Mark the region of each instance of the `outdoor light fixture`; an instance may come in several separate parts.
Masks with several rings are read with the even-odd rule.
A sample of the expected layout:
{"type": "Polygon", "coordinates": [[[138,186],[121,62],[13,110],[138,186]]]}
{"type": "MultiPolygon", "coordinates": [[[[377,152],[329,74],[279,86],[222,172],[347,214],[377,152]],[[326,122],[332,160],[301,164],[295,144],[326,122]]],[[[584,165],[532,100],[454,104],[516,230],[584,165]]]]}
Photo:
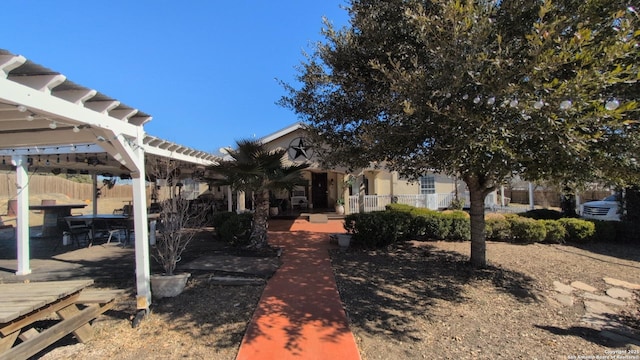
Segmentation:
{"type": "Polygon", "coordinates": [[[57,128],[57,124],[56,121],[52,121],[49,125],[50,130],[51,129],[55,129],[57,128]]]}

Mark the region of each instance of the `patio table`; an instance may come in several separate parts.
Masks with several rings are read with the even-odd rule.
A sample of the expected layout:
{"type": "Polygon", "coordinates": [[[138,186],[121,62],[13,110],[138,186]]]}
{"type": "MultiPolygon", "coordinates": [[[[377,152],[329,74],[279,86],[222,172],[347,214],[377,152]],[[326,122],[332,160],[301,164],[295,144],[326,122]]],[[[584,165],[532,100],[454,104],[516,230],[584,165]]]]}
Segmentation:
{"type": "Polygon", "coordinates": [[[29,210],[42,210],[44,213],[42,232],[41,237],[61,236],[63,231],[59,226],[60,223],[65,216],[71,216],[71,209],[78,209],[86,207],[88,204],[54,204],[50,205],[33,205],[29,206],[29,210]]]}

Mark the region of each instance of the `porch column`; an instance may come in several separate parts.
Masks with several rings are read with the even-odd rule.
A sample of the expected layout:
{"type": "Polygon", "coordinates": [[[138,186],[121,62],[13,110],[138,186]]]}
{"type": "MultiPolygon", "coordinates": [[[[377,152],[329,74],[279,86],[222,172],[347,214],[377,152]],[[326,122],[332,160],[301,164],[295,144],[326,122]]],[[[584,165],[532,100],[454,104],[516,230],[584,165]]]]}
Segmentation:
{"type": "Polygon", "coordinates": [[[350,208],[349,186],[345,184],[347,184],[347,180],[349,176],[348,174],[341,174],[341,184],[342,197],[344,200],[345,214],[349,214],[351,213],[350,208]]]}
{"type": "Polygon", "coordinates": [[[245,192],[241,191],[238,191],[237,194],[237,213],[240,213],[245,211],[246,210],[245,203],[245,192]]]}
{"type": "MultiPolygon", "coordinates": [[[[98,199],[97,188],[98,190],[97,174],[96,172],[92,172],[91,174],[93,186],[92,197],[93,203],[92,214],[97,214],[97,203],[98,199]]],[[[92,236],[94,235],[93,233],[92,236]]]]}
{"type": "Polygon", "coordinates": [[[500,187],[501,203],[501,207],[505,207],[504,194],[504,186],[502,186],[500,187]]]}
{"type": "Polygon", "coordinates": [[[233,207],[232,192],[231,186],[227,186],[227,209],[230,213],[231,212],[233,211],[233,207]]]}
{"type": "Polygon", "coordinates": [[[534,198],[534,187],[533,183],[529,182],[529,205],[531,210],[535,209],[534,198]]]}
{"type": "Polygon", "coordinates": [[[12,157],[12,163],[16,168],[17,196],[16,230],[17,252],[17,268],[16,275],[27,275],[31,273],[30,265],[29,232],[29,189],[28,166],[28,159],[26,155],[17,155],[12,157]]]}

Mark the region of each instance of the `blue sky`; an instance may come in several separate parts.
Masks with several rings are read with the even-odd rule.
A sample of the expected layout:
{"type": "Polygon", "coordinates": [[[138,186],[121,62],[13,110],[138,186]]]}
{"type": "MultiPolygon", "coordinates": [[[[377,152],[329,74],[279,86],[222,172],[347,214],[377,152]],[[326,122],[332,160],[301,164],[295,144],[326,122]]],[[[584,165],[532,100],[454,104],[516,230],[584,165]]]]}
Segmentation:
{"type": "Polygon", "coordinates": [[[278,0],[188,1],[114,0],[108,1],[24,0],[2,3],[3,18],[0,22],[1,47],[67,76],[73,82],[94,89],[153,116],[153,120],[144,127],[147,133],[179,144],[214,153],[221,147],[232,145],[239,139],[264,136],[299,121],[294,113],[275,104],[285,92],[276,78],[292,84],[296,73],[295,67],[303,60],[302,51],[309,51],[313,42],[321,40],[322,16],[326,17],[338,28],[349,23],[344,0],[278,0]]]}

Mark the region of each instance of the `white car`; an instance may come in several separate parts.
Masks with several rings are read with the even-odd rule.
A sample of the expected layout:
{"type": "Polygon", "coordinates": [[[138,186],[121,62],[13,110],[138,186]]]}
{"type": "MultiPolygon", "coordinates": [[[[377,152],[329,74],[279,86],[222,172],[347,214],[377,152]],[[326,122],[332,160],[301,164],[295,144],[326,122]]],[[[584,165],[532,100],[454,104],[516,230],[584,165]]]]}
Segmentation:
{"type": "Polygon", "coordinates": [[[611,221],[621,221],[621,215],[619,212],[619,204],[617,195],[611,195],[601,200],[587,202],[581,205],[580,210],[581,217],[588,219],[611,221]]]}

